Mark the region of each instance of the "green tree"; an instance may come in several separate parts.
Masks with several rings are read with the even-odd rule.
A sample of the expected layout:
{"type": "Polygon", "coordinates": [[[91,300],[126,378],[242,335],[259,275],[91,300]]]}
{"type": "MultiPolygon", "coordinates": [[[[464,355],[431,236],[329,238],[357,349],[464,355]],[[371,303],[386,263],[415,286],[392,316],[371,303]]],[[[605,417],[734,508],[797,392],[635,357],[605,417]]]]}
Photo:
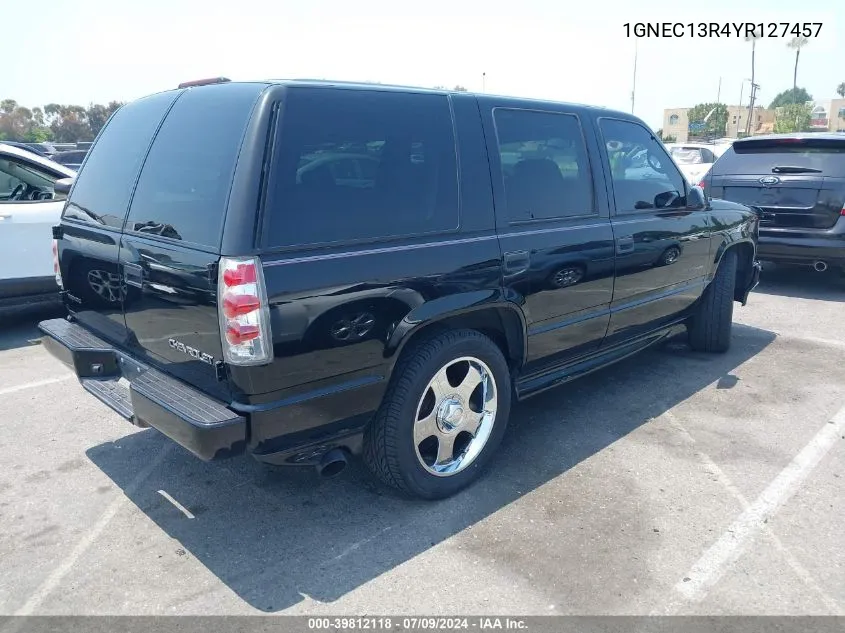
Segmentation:
{"type": "Polygon", "coordinates": [[[88,141],[92,140],[93,136],[87,114],[87,110],[83,106],[51,103],[45,106],[45,111],[55,142],[67,142],[88,141]]]}
{"type": "Polygon", "coordinates": [[[664,131],[663,128],[659,128],[655,134],[661,141],[665,143],[669,143],[676,142],[677,138],[673,135],[669,134],[670,135],[664,135],[664,131]]]}
{"type": "Polygon", "coordinates": [[[788,105],[795,103],[804,103],[807,101],[812,101],[813,97],[805,88],[794,88],[785,90],[778,94],[776,96],[769,105],[769,109],[773,109],[788,105]]]}
{"type": "Polygon", "coordinates": [[[838,95],[842,98],[845,98],[845,82],[842,82],[837,86],[836,91],[838,95]]]}
{"type": "Polygon", "coordinates": [[[788,104],[778,108],[774,127],[774,133],[788,133],[809,131],[812,109],[811,105],[801,102],[800,103],[788,104]]]}
{"type": "Polygon", "coordinates": [[[723,104],[714,102],[698,104],[688,112],[688,119],[691,124],[701,122],[705,123],[705,132],[710,135],[714,135],[718,137],[724,136],[726,132],[726,127],[729,115],[727,107],[723,104]]]}

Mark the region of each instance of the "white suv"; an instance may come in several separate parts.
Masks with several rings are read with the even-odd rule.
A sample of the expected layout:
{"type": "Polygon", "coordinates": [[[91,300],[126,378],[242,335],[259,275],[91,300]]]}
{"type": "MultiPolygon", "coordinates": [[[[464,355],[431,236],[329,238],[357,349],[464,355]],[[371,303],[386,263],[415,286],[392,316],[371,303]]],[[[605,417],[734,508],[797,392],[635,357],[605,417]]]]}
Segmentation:
{"type": "Polygon", "coordinates": [[[0,308],[17,307],[58,297],[58,289],[51,255],[52,227],[58,224],[64,203],[65,193],[56,193],[56,181],[76,176],[75,171],[29,151],[0,143],[0,308]]]}

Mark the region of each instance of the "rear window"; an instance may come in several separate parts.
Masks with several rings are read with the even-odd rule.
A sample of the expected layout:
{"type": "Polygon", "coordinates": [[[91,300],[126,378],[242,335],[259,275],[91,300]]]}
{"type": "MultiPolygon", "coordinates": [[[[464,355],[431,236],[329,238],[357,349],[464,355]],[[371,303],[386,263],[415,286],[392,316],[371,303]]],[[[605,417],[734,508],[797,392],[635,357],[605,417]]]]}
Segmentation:
{"type": "Polygon", "coordinates": [[[447,95],[411,94],[370,90],[299,89],[290,90],[285,102],[267,214],[268,245],[281,247],[377,239],[429,233],[456,229],[458,224],[458,195],[456,155],[450,106],[447,95]]]}
{"type": "Polygon", "coordinates": [[[155,139],[142,169],[124,231],[155,235],[207,247],[215,247],[219,245],[226,205],[242,140],[254,105],[264,86],[260,84],[226,84],[186,90],[172,108],[155,139]]]}
{"type": "Polygon", "coordinates": [[[841,139],[820,138],[816,139],[796,139],[792,138],[776,139],[764,139],[736,142],[718,159],[713,168],[713,175],[789,173],[788,168],[804,168],[824,176],[845,177],[845,136],[841,139]]]}
{"type": "Polygon", "coordinates": [[[77,175],[71,196],[64,212],[64,218],[116,228],[122,228],[132,190],[140,168],[151,141],[166,112],[178,94],[174,92],[166,92],[143,98],[121,107],[110,119],[91,150],[85,166],[77,175]]]}

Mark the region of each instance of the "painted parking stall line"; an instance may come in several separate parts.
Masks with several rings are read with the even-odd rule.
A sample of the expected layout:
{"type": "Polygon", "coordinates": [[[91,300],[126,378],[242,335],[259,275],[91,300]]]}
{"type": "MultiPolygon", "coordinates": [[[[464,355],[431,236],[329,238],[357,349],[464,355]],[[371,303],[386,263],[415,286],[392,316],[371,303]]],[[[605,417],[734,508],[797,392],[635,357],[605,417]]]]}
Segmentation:
{"type": "Polygon", "coordinates": [[[690,601],[697,602],[704,598],[709,590],[740,557],[757,534],[763,530],[766,523],[788,499],[793,496],[814,469],[845,432],[845,405],[816,434],[752,504],[731,524],[723,534],[701,557],[675,586],[675,590],[690,601]]]}
{"type": "Polygon", "coordinates": [[[65,381],[75,377],[72,375],[67,375],[63,376],[26,383],[23,384],[5,388],[0,388],[0,396],[5,395],[32,388],[36,388],[65,381]]]}

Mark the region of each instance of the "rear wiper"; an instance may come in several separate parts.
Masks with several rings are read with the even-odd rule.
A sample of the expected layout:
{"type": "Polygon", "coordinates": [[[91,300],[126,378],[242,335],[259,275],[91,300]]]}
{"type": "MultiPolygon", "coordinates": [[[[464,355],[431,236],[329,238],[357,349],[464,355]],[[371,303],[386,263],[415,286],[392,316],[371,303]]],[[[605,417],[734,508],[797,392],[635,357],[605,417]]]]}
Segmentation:
{"type": "Polygon", "coordinates": [[[794,166],[777,166],[772,168],[772,173],[820,173],[823,171],[817,168],[794,166]]]}

